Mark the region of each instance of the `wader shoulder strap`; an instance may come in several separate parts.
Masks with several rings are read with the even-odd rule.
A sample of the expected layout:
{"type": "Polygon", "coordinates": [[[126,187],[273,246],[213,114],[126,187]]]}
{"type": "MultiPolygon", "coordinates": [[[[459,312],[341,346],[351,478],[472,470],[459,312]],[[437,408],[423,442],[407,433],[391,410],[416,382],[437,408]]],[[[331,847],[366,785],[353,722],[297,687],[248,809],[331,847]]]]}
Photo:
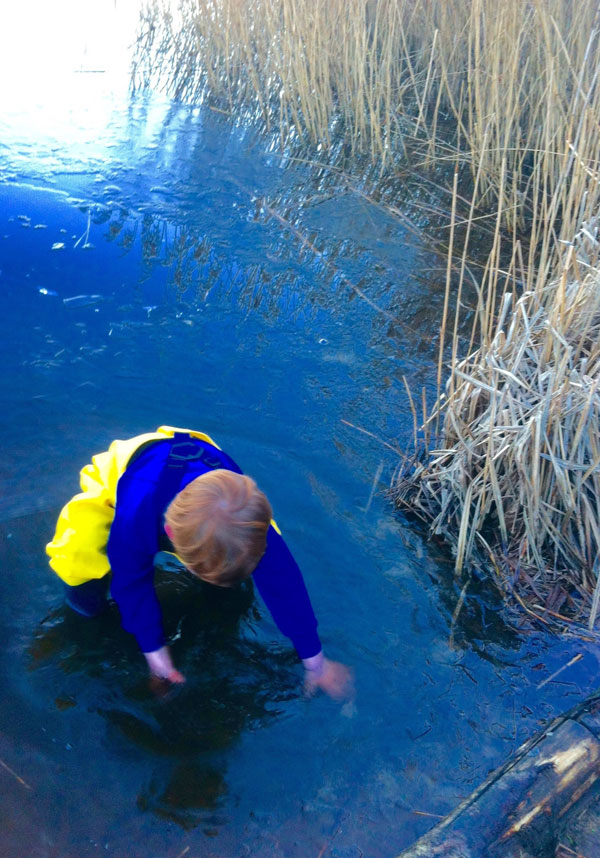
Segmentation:
{"type": "Polygon", "coordinates": [[[166,508],[178,492],[188,462],[204,458],[204,450],[201,444],[193,440],[187,433],[175,432],[170,451],[159,477],[155,492],[155,504],[158,515],[159,533],[162,528],[162,518],[166,508]]]}

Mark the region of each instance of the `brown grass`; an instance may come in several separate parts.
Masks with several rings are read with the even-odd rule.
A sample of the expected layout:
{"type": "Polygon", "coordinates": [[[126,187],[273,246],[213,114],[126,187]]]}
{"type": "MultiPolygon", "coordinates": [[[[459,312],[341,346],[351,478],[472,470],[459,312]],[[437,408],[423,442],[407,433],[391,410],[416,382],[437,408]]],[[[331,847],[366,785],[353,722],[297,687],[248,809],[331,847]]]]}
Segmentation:
{"type": "Polygon", "coordinates": [[[425,455],[405,461],[395,481],[395,499],[431,523],[432,532],[443,536],[455,550],[457,571],[475,559],[490,561],[505,592],[522,601],[536,616],[584,620],[592,629],[599,609],[598,558],[600,550],[600,281],[598,227],[598,220],[581,230],[573,247],[566,251],[561,277],[516,297],[514,291],[507,290],[488,342],[453,364],[451,376],[428,421],[441,423],[440,447],[432,446],[425,455]]]}

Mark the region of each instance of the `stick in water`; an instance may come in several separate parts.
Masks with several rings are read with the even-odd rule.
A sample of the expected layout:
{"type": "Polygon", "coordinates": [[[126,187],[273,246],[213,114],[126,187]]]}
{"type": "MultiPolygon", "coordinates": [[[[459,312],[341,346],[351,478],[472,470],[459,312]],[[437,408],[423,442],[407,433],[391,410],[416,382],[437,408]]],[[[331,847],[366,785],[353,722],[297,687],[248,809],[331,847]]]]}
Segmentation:
{"type": "Polygon", "coordinates": [[[0,765],[7,771],[16,778],[16,780],[26,788],[30,790],[33,788],[23,779],[9,766],[2,760],[0,758],[0,765]]]}
{"type": "Polygon", "coordinates": [[[550,676],[544,680],[537,686],[537,690],[539,690],[545,685],[557,677],[561,673],[568,668],[583,658],[583,654],[579,653],[571,659],[568,663],[564,665],[556,671],[550,676]]]}
{"type": "Polygon", "coordinates": [[[412,813],[418,815],[430,817],[439,819],[443,819],[444,817],[442,815],[423,811],[417,810],[413,810],[412,813]]]}

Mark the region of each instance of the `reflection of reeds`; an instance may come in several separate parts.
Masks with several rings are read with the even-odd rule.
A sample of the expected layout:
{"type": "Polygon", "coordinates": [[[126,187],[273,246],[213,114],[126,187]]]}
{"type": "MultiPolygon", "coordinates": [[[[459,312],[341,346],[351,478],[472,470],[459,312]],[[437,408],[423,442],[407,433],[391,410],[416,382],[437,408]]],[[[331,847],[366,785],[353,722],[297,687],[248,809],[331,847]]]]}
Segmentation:
{"type": "Polygon", "coordinates": [[[150,0],[141,25],[134,74],[135,86],[154,82],[179,99],[198,102],[210,94],[226,99],[232,107],[243,103],[256,106],[268,125],[279,129],[283,137],[306,137],[327,147],[333,136],[343,136],[354,150],[367,151],[383,162],[403,150],[406,142],[417,146],[429,164],[454,157],[458,150],[470,162],[473,175],[480,172],[479,197],[488,201],[500,196],[504,217],[523,216],[529,196],[552,197],[570,142],[579,137],[582,161],[596,171],[600,151],[597,118],[600,114],[597,50],[598,3],[593,0],[502,0],[327,0],[180,0],[176,12],[168,0],[150,0]]]}

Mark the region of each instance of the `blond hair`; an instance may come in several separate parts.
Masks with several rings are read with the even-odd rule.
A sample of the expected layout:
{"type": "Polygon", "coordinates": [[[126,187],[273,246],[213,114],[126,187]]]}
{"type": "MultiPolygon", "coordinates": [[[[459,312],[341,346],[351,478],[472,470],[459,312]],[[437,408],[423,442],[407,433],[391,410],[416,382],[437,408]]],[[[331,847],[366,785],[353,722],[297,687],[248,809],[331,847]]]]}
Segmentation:
{"type": "Polygon", "coordinates": [[[191,572],[206,581],[222,586],[229,586],[250,576],[266,548],[266,536],[272,516],[271,506],[252,478],[228,470],[218,469],[206,473],[196,478],[177,494],[167,509],[165,519],[176,553],[191,572]]]}

